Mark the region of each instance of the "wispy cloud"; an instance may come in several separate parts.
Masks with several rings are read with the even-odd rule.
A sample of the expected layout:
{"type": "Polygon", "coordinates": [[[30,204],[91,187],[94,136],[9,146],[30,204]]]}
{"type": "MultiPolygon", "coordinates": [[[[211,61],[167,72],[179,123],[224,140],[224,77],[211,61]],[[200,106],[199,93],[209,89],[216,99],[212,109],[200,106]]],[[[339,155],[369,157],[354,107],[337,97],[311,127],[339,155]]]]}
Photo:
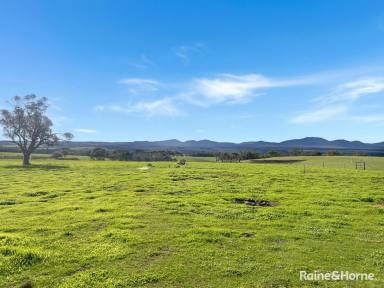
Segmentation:
{"type": "Polygon", "coordinates": [[[134,112],[139,112],[146,113],[150,116],[156,116],[154,115],[163,116],[177,116],[182,114],[180,110],[176,107],[172,99],[168,98],[152,101],[143,101],[136,103],[133,107],[134,112]]]}
{"type": "Polygon", "coordinates": [[[229,74],[225,74],[214,78],[201,78],[194,81],[194,91],[197,95],[201,95],[215,102],[240,102],[254,94],[256,90],[268,87],[271,85],[270,80],[265,77],[261,75],[254,74],[246,75],[242,75],[238,76],[229,74]]]}
{"type": "Polygon", "coordinates": [[[246,74],[242,75],[226,74],[219,74],[214,77],[208,78],[198,78],[193,81],[188,91],[181,94],[192,103],[205,106],[217,103],[225,103],[230,104],[243,103],[258,95],[262,94],[268,88],[284,87],[309,84],[314,80],[303,78],[281,79],[274,79],[266,77],[260,74],[246,74]]]}
{"type": "MultiPolygon", "coordinates": [[[[293,123],[311,123],[324,121],[337,118],[339,116],[346,113],[352,107],[354,102],[363,97],[371,94],[375,94],[384,91],[384,78],[366,78],[362,79],[359,79],[342,84],[338,86],[328,95],[315,98],[314,101],[318,106],[311,110],[295,116],[292,120],[293,123]]],[[[349,119],[359,120],[363,122],[373,122],[378,120],[377,116],[373,117],[369,116],[370,117],[346,117],[349,119]]]]}
{"type": "Polygon", "coordinates": [[[315,81],[313,77],[284,78],[280,79],[270,78],[260,74],[245,74],[241,75],[229,74],[220,74],[210,77],[193,78],[187,82],[179,83],[164,83],[154,79],[144,78],[124,78],[119,80],[118,83],[129,87],[129,94],[146,95],[155,100],[145,100],[133,103],[125,104],[117,104],[99,105],[95,107],[95,111],[105,111],[135,113],[141,113],[152,116],[172,116],[183,115],[182,111],[177,107],[181,104],[189,104],[207,107],[212,105],[227,104],[236,104],[245,103],[249,101],[254,97],[265,93],[267,89],[280,87],[284,87],[302,85],[306,85],[315,81]]]}
{"type": "Polygon", "coordinates": [[[164,98],[157,100],[140,101],[136,103],[129,105],[99,105],[95,107],[95,111],[107,111],[114,112],[133,113],[140,114],[143,116],[178,116],[183,113],[175,106],[174,99],[170,98],[164,98]]]}
{"type": "Polygon", "coordinates": [[[98,105],[94,107],[94,111],[99,112],[105,111],[120,112],[126,112],[122,106],[120,105],[98,105]]]}
{"type": "Polygon", "coordinates": [[[121,84],[136,85],[158,85],[161,83],[157,81],[152,79],[138,78],[125,78],[120,80],[117,82],[121,84]]]}
{"type": "Polygon", "coordinates": [[[186,65],[190,63],[192,55],[197,54],[201,54],[205,52],[206,51],[206,47],[204,44],[200,43],[195,43],[191,45],[181,45],[176,47],[172,49],[175,54],[180,60],[184,65],[186,65]]]}
{"type": "Polygon", "coordinates": [[[151,79],[143,78],[123,78],[118,81],[118,85],[119,84],[127,85],[129,87],[129,91],[131,94],[135,94],[145,92],[153,92],[158,91],[159,87],[161,84],[159,81],[151,79]]]}
{"type": "MultiPolygon", "coordinates": [[[[106,111],[132,113],[139,113],[149,116],[176,116],[184,114],[179,107],[181,103],[206,107],[214,105],[229,105],[247,103],[257,96],[265,94],[272,89],[317,84],[329,80],[329,76],[320,74],[314,74],[300,77],[274,78],[259,74],[231,74],[227,73],[214,75],[210,77],[203,77],[193,78],[188,81],[179,83],[166,83],[150,78],[121,78],[118,83],[129,87],[128,91],[147,98],[143,100],[126,104],[100,105],[95,108],[96,111],[106,111]]],[[[346,114],[354,102],[364,96],[384,91],[384,78],[374,77],[357,79],[340,84],[328,94],[321,97],[314,98],[312,102],[313,106],[310,110],[302,112],[291,119],[292,123],[311,123],[329,120],[346,114]]],[[[345,120],[351,117],[344,117],[345,120]]]]}
{"type": "Polygon", "coordinates": [[[93,134],[97,133],[97,131],[92,129],[80,128],[76,128],[78,129],[74,129],[75,132],[87,134],[93,134]]]}
{"type": "Polygon", "coordinates": [[[304,123],[312,123],[324,121],[332,119],[337,116],[339,116],[348,110],[349,109],[345,106],[336,106],[334,107],[331,106],[327,107],[323,107],[316,110],[303,113],[293,118],[291,122],[300,124],[304,123]]]}
{"type": "Polygon", "coordinates": [[[359,79],[339,85],[331,94],[315,99],[315,101],[328,104],[332,103],[341,102],[348,102],[357,100],[362,97],[371,94],[382,92],[384,91],[384,78],[366,78],[362,79],[359,79]]]}

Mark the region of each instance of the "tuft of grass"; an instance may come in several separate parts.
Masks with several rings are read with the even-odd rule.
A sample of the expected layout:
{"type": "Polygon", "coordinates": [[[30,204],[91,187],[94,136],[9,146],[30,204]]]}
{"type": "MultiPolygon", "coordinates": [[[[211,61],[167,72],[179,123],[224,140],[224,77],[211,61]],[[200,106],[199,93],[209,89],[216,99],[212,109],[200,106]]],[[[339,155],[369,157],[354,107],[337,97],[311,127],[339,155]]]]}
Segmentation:
{"type": "Polygon", "coordinates": [[[7,199],[5,200],[0,201],[0,205],[15,205],[16,203],[16,201],[14,200],[7,199]]]}

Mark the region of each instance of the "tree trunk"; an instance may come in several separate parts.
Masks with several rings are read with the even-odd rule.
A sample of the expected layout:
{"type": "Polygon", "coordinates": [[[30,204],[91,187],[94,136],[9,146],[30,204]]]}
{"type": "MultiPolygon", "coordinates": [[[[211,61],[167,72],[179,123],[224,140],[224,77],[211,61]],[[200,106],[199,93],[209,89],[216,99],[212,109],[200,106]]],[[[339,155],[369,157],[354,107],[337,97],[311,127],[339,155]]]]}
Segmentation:
{"type": "Polygon", "coordinates": [[[28,153],[23,153],[23,166],[26,167],[30,165],[30,154],[28,153]]]}

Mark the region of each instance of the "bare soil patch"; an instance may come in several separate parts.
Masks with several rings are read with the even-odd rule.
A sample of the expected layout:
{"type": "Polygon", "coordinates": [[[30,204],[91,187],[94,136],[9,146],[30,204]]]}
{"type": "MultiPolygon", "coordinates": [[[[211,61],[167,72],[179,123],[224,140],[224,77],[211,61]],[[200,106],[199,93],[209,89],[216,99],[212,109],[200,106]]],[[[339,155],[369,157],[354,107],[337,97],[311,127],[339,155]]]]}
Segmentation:
{"type": "Polygon", "coordinates": [[[384,209],[384,202],[381,202],[375,205],[374,206],[374,207],[384,209]]]}
{"type": "Polygon", "coordinates": [[[245,232],[247,233],[242,233],[241,236],[245,238],[251,238],[255,237],[255,234],[253,233],[245,232]]]}
{"type": "Polygon", "coordinates": [[[251,206],[258,206],[267,207],[276,206],[276,203],[271,201],[263,200],[246,199],[242,198],[236,198],[235,201],[235,203],[239,204],[243,204],[251,206]]]}

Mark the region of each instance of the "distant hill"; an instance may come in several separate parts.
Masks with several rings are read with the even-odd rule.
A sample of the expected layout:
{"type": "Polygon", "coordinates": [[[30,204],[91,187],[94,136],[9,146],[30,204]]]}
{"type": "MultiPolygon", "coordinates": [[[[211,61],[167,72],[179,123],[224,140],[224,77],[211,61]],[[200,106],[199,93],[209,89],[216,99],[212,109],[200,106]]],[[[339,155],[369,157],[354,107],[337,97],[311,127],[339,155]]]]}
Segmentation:
{"type": "MultiPolygon", "coordinates": [[[[304,150],[317,150],[321,151],[330,150],[336,150],[348,152],[355,151],[367,153],[373,155],[384,155],[384,142],[371,144],[358,141],[348,141],[343,139],[331,141],[317,137],[305,137],[307,138],[287,140],[280,142],[268,142],[262,141],[235,143],[225,142],[218,142],[207,140],[197,140],[181,141],[174,139],[159,141],[144,141],[122,142],[92,142],[84,141],[85,142],[76,141],[70,142],[63,144],[67,147],[75,147],[79,149],[86,149],[94,147],[101,147],[109,149],[134,150],[144,150],[148,151],[159,150],[169,150],[187,153],[210,152],[233,152],[245,150],[256,150],[263,152],[271,150],[282,151],[288,151],[296,148],[304,150]]],[[[10,149],[13,145],[8,141],[0,141],[0,148],[5,149],[10,149]]]]}

